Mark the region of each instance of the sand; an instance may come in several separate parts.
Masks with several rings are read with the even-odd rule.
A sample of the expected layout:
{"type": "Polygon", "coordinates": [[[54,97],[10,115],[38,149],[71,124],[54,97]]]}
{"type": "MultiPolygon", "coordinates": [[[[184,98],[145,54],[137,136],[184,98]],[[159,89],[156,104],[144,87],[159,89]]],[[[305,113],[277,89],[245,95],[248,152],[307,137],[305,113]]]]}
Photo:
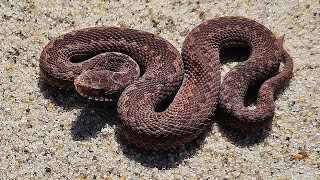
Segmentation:
{"type": "MultiPolygon", "coordinates": [[[[176,0],[165,2],[159,2],[155,0],[139,1],[120,0],[116,1],[62,1],[58,0],[10,1],[1,0],[0,5],[0,120],[0,179],[320,179],[320,118],[319,114],[320,98],[320,5],[319,1],[277,1],[279,2],[241,0],[233,1],[184,1],[176,0]],[[112,102],[99,103],[85,99],[73,91],[60,92],[45,84],[39,77],[39,56],[44,46],[53,38],[68,32],[82,28],[97,26],[117,26],[138,29],[157,34],[168,40],[180,50],[187,32],[204,20],[227,15],[242,16],[253,19],[263,24],[278,36],[285,34],[285,48],[294,59],[294,76],[289,86],[276,100],[276,113],[271,130],[256,133],[244,134],[229,129],[221,122],[215,122],[204,136],[176,150],[153,152],[138,149],[128,143],[117,130],[116,103],[112,102]]],[[[229,67],[224,67],[222,72],[229,67]]]]}

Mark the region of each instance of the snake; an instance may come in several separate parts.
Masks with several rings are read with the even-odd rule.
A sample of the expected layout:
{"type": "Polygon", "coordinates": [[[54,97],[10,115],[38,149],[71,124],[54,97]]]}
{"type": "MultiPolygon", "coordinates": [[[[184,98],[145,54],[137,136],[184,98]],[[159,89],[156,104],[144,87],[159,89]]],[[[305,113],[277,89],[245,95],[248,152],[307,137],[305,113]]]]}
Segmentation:
{"type": "Polygon", "coordinates": [[[40,75],[47,82],[60,90],[66,90],[74,87],[78,93],[87,98],[102,101],[117,100],[117,113],[120,131],[129,142],[138,147],[150,150],[164,150],[177,148],[195,139],[210,125],[217,109],[221,109],[227,124],[232,128],[246,132],[257,131],[265,128],[272,120],[275,114],[275,94],[293,77],[293,60],[283,47],[283,38],[278,38],[265,26],[253,20],[244,17],[232,16],[227,16],[206,20],[197,26],[188,33],[182,45],[181,54],[170,42],[159,36],[148,32],[128,28],[112,27],[91,27],[70,32],[59,36],[50,41],[43,49],[40,56],[40,75]],[[220,54],[223,49],[231,47],[242,47],[247,46],[250,52],[248,59],[240,62],[227,73],[222,82],[220,70],[221,65],[220,54]],[[259,87],[255,107],[250,109],[244,102],[249,89],[258,85],[259,87]]]}

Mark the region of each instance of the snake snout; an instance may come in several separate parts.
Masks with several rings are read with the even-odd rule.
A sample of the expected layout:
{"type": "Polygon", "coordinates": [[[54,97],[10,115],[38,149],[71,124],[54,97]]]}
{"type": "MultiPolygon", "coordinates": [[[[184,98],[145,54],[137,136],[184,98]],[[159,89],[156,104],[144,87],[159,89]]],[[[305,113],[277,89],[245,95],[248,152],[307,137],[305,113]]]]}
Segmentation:
{"type": "Polygon", "coordinates": [[[90,99],[101,100],[99,101],[113,100],[118,98],[126,86],[127,86],[139,78],[140,72],[138,64],[130,57],[124,54],[115,52],[106,52],[93,57],[93,59],[96,63],[94,66],[84,71],[74,80],[74,84],[75,88],[81,95],[90,99]]]}
{"type": "Polygon", "coordinates": [[[114,82],[112,78],[112,72],[104,70],[105,71],[99,71],[87,70],[78,76],[74,81],[74,85],[77,92],[81,95],[87,98],[102,101],[107,101],[112,100],[116,98],[120,95],[124,88],[120,86],[120,84],[114,82]]]}

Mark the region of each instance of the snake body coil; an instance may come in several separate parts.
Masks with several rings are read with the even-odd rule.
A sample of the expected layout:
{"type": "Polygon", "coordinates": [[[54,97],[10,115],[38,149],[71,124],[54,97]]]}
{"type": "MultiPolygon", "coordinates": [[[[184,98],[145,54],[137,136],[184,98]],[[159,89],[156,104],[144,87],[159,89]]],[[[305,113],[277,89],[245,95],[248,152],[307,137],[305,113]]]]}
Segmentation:
{"type": "Polygon", "coordinates": [[[255,21],[238,17],[222,17],[203,22],[189,33],[182,47],[182,55],[167,41],[155,35],[142,31],[110,27],[88,28],[63,35],[50,42],[43,50],[40,60],[41,75],[52,85],[62,89],[66,89],[75,85],[76,89],[81,95],[98,100],[103,100],[119,98],[118,105],[118,111],[122,132],[129,141],[138,146],[148,149],[167,149],[177,147],[190,141],[203,132],[210,122],[210,118],[214,113],[218,104],[225,114],[226,120],[232,127],[242,130],[255,130],[263,128],[270,122],[274,115],[274,94],[292,75],[292,60],[282,47],[270,30],[255,21]],[[249,46],[251,51],[250,57],[246,61],[241,62],[228,73],[221,84],[220,79],[220,66],[219,55],[221,49],[235,46],[249,46]],[[249,110],[244,103],[244,99],[249,87],[262,83],[259,91],[255,110],[249,110]],[[157,106],[175,93],[173,100],[168,107],[163,110],[157,110],[157,106]],[[282,71],[278,73],[280,62],[284,63],[282,71]]]}

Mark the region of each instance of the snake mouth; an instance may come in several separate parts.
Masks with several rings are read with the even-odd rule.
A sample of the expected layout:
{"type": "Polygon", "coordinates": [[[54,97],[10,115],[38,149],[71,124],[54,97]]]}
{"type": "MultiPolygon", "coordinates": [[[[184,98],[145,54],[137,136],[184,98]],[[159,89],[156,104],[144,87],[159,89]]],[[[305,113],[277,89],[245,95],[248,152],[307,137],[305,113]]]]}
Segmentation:
{"type": "Polygon", "coordinates": [[[104,89],[98,88],[93,88],[84,84],[81,75],[74,80],[74,86],[77,92],[82,96],[89,99],[93,99],[97,101],[113,101],[117,99],[120,95],[121,94],[115,93],[106,93],[104,89]]]}

